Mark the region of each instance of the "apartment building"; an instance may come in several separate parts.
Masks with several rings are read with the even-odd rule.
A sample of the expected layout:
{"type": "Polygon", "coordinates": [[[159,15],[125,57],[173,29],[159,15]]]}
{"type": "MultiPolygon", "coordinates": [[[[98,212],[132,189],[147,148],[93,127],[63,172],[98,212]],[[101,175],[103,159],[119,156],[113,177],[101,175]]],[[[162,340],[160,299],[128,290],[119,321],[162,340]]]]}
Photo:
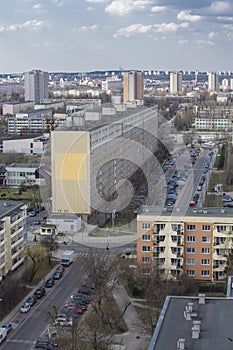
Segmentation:
{"type": "Polygon", "coordinates": [[[1,199],[0,204],[0,281],[11,271],[13,272],[19,266],[24,262],[25,256],[25,249],[26,237],[25,222],[27,214],[26,210],[27,206],[25,203],[17,201],[2,201],[1,199]]]}
{"type": "Polygon", "coordinates": [[[170,75],[170,92],[171,94],[175,94],[182,91],[182,82],[183,76],[182,72],[171,72],[170,75]]]}
{"type": "Polygon", "coordinates": [[[25,101],[34,101],[35,103],[39,103],[43,99],[48,99],[48,86],[49,76],[48,72],[44,72],[40,70],[33,70],[25,73],[25,101]]]}
{"type": "MultiPolygon", "coordinates": [[[[52,195],[52,213],[74,213],[82,215],[88,215],[93,213],[93,211],[101,211],[110,210],[111,202],[110,200],[108,209],[106,209],[106,202],[100,198],[110,198],[115,194],[117,184],[123,179],[127,179],[135,173],[139,167],[145,170],[153,167],[153,163],[144,152],[140,150],[140,145],[147,149],[152,155],[157,148],[157,132],[158,116],[157,107],[147,108],[142,106],[135,109],[130,109],[125,112],[102,116],[101,120],[97,120],[85,121],[85,125],[77,129],[56,130],[51,133],[52,195]]],[[[111,210],[117,208],[113,206],[111,210]]]]}
{"type": "Polygon", "coordinates": [[[44,151],[45,144],[47,143],[48,139],[48,138],[44,136],[39,136],[41,137],[29,138],[18,138],[6,140],[3,140],[2,145],[2,152],[5,153],[16,153],[33,154],[42,155],[44,151]]]}
{"type": "Polygon", "coordinates": [[[195,118],[194,123],[194,128],[200,130],[200,129],[205,130],[209,130],[207,129],[214,130],[219,130],[223,129],[224,130],[229,127],[232,127],[232,121],[233,120],[222,117],[218,118],[219,117],[210,117],[204,118],[195,118]]]}
{"type": "Polygon", "coordinates": [[[233,208],[188,208],[186,213],[182,218],[179,214],[179,209],[171,214],[162,208],[152,207],[145,208],[143,212],[137,217],[137,231],[138,235],[137,252],[137,260],[139,269],[142,274],[147,275],[151,274],[155,270],[159,270],[163,276],[175,278],[184,274],[198,280],[204,280],[211,281],[224,279],[226,276],[226,269],[229,254],[233,252],[233,208]]]}
{"type": "Polygon", "coordinates": [[[13,114],[24,112],[29,109],[33,109],[34,105],[34,102],[23,102],[21,103],[7,103],[3,104],[2,109],[3,116],[4,115],[15,115],[13,114]]]}
{"type": "Polygon", "coordinates": [[[124,103],[137,101],[142,101],[144,97],[144,80],[143,73],[138,71],[132,71],[124,73],[123,86],[123,101],[124,103]]]}
{"type": "Polygon", "coordinates": [[[208,91],[211,92],[215,92],[219,91],[219,78],[217,73],[215,72],[208,72],[208,91]]]}
{"type": "Polygon", "coordinates": [[[35,110],[25,113],[18,113],[14,116],[8,117],[8,133],[19,133],[27,131],[36,132],[44,131],[48,127],[48,123],[52,118],[52,109],[38,109],[40,110],[35,110]]]}
{"type": "Polygon", "coordinates": [[[6,165],[5,184],[7,186],[19,186],[23,184],[24,185],[40,185],[42,180],[39,176],[39,164],[15,163],[16,164],[6,165]]]}

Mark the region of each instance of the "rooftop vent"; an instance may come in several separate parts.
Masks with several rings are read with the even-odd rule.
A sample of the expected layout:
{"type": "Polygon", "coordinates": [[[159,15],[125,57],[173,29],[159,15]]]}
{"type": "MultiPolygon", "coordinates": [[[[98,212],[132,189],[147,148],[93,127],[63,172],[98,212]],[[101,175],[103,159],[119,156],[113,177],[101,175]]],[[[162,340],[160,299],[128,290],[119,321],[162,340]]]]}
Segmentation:
{"type": "Polygon", "coordinates": [[[225,208],[221,208],[221,212],[222,214],[225,213],[225,208]]]}
{"type": "Polygon", "coordinates": [[[199,304],[205,304],[205,294],[199,294],[199,304]]]}
{"type": "Polygon", "coordinates": [[[203,213],[206,214],[207,214],[208,210],[207,212],[207,208],[203,208],[203,213]]]}
{"type": "Polygon", "coordinates": [[[177,340],[177,344],[176,348],[177,350],[181,350],[185,349],[185,338],[180,338],[177,340]]]}

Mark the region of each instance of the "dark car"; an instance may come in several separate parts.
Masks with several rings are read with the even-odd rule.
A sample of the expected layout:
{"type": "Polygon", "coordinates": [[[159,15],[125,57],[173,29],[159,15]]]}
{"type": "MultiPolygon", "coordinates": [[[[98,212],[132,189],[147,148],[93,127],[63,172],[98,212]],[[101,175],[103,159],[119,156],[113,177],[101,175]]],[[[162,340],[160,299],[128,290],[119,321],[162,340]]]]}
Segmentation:
{"type": "Polygon", "coordinates": [[[231,203],[226,203],[228,204],[224,204],[223,207],[233,208],[233,204],[231,203]]]}
{"type": "Polygon", "coordinates": [[[78,289],[78,293],[82,294],[89,295],[93,292],[92,291],[90,288],[84,287],[82,287],[78,289]]]}
{"type": "Polygon", "coordinates": [[[53,275],[53,279],[56,280],[60,279],[62,277],[62,273],[58,271],[56,271],[53,275]]]}
{"type": "Polygon", "coordinates": [[[53,279],[52,277],[48,279],[45,283],[45,287],[47,288],[51,288],[54,284],[54,277],[53,279]]]}
{"type": "Polygon", "coordinates": [[[35,349],[55,349],[58,345],[58,343],[52,341],[47,337],[40,337],[38,338],[37,339],[36,345],[35,349]]]}
{"type": "Polygon", "coordinates": [[[37,296],[33,295],[31,296],[27,299],[25,303],[29,305],[31,306],[29,307],[31,307],[36,304],[37,300],[37,296]]]}
{"type": "Polygon", "coordinates": [[[43,297],[44,295],[45,297],[45,288],[41,287],[37,289],[34,293],[35,296],[39,299],[43,297]]]}

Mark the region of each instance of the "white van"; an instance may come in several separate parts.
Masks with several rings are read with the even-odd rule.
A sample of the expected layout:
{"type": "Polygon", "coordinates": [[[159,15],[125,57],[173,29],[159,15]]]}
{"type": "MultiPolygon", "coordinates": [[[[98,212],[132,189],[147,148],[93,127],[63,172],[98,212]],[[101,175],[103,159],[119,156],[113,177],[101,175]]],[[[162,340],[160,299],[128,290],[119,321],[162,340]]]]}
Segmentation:
{"type": "Polygon", "coordinates": [[[6,339],[7,335],[7,329],[5,328],[1,328],[0,326],[0,343],[1,343],[6,339]]]}

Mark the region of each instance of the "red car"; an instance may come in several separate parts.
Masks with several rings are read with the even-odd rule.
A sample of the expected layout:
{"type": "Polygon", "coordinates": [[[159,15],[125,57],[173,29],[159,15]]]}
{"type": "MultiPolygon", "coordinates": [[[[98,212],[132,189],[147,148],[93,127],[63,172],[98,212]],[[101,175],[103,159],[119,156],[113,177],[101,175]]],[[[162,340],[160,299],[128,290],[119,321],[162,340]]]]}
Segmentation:
{"type": "Polygon", "coordinates": [[[56,268],[56,272],[61,272],[63,275],[64,271],[64,267],[61,265],[60,265],[56,268]]]}
{"type": "Polygon", "coordinates": [[[75,313],[82,314],[84,311],[82,308],[73,306],[74,305],[69,305],[67,306],[66,304],[65,309],[68,310],[69,310],[75,313]]]}

